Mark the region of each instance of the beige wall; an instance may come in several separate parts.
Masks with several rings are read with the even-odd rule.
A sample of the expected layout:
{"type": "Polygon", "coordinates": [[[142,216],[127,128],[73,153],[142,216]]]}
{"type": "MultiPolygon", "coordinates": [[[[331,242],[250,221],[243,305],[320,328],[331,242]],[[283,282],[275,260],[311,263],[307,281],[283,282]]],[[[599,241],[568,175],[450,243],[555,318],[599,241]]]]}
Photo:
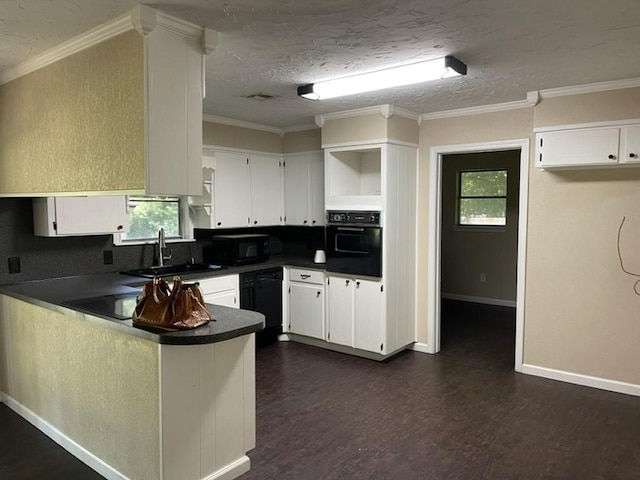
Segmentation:
{"type": "Polygon", "coordinates": [[[322,128],[322,145],[327,146],[358,142],[366,142],[375,141],[386,138],[387,132],[387,120],[381,115],[377,113],[360,117],[352,117],[339,119],[329,120],[325,122],[322,128]]]}
{"type": "MultiPolygon", "coordinates": [[[[633,286],[637,279],[622,272],[617,249],[617,233],[623,217],[628,217],[621,244],[624,262],[639,274],[640,260],[637,244],[640,233],[640,168],[620,169],[610,169],[555,172],[532,169],[530,181],[525,323],[524,363],[565,371],[626,382],[640,385],[640,354],[638,348],[640,337],[640,298],[634,293],[633,286]]],[[[640,88],[575,96],[546,99],[535,109],[535,126],[640,118],[640,88]]]]}
{"type": "Polygon", "coordinates": [[[0,86],[0,194],[109,191],[114,190],[139,190],[145,188],[144,149],[144,87],[143,38],[134,30],[108,40],[0,86]]]}
{"type": "Polygon", "coordinates": [[[282,152],[286,154],[293,153],[307,152],[321,150],[321,136],[322,132],[320,128],[313,129],[295,132],[285,133],[282,141],[283,147],[282,152]]]}
{"type": "Polygon", "coordinates": [[[427,337],[427,292],[429,281],[427,274],[427,258],[429,207],[429,185],[430,149],[435,146],[461,145],[473,143],[483,143],[528,138],[532,136],[533,116],[532,109],[528,108],[480,115],[429,120],[423,121],[420,128],[420,143],[418,209],[418,278],[417,293],[418,297],[417,336],[419,342],[429,343],[433,340],[427,337]]]}
{"type": "Polygon", "coordinates": [[[516,302],[517,235],[518,231],[518,198],[520,150],[511,150],[498,152],[445,155],[443,160],[442,177],[441,283],[443,294],[461,295],[516,302]],[[492,170],[501,169],[507,170],[507,201],[506,226],[482,229],[461,227],[457,225],[458,172],[466,170],[492,170]],[[486,282],[480,282],[480,274],[486,275],[486,282]]]}
{"type": "Polygon", "coordinates": [[[418,144],[419,140],[419,126],[416,120],[403,117],[397,115],[393,115],[388,119],[387,126],[387,138],[413,144],[418,144]]]}
{"type": "Polygon", "coordinates": [[[157,344],[91,324],[87,321],[62,314],[9,297],[0,295],[0,391],[31,411],[68,437],[128,477],[134,479],[160,479],[159,369],[157,344]]]}
{"type": "Polygon", "coordinates": [[[203,144],[216,146],[242,149],[273,153],[282,153],[282,137],[277,133],[235,126],[233,126],[204,121],[203,124],[203,144]]]}

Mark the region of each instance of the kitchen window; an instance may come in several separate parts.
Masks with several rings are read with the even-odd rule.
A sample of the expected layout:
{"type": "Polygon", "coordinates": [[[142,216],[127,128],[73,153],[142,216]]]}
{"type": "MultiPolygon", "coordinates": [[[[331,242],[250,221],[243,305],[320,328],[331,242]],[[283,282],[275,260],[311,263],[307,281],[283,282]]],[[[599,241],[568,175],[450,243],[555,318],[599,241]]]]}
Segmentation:
{"type": "Polygon", "coordinates": [[[184,217],[189,216],[184,214],[182,198],[178,196],[130,196],[128,200],[129,216],[129,227],[128,232],[114,235],[114,243],[120,244],[151,243],[157,240],[159,228],[165,228],[165,237],[168,241],[185,239],[184,234],[186,229],[184,225],[184,217]]]}
{"type": "Polygon", "coordinates": [[[465,227],[502,227],[506,226],[507,180],[507,170],[477,170],[473,171],[459,171],[458,190],[457,226],[465,227]]]}

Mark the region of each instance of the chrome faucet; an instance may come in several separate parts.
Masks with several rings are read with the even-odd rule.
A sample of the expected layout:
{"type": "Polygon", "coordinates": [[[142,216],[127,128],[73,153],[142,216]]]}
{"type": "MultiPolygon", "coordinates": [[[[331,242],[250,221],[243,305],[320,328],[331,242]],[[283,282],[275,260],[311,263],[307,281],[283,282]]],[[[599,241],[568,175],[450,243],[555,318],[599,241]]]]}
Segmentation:
{"type": "Polygon", "coordinates": [[[170,251],[168,255],[165,254],[166,246],[165,235],[164,228],[160,228],[158,232],[158,266],[163,267],[165,261],[172,259],[172,252],[170,251]]]}

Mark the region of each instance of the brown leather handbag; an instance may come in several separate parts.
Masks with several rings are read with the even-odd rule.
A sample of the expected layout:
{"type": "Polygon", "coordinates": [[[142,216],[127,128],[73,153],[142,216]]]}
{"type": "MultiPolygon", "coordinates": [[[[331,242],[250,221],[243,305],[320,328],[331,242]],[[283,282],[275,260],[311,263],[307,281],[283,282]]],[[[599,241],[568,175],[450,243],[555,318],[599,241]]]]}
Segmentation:
{"type": "Polygon", "coordinates": [[[208,323],[212,319],[204,304],[204,301],[197,283],[185,284],[177,275],[173,280],[173,288],[161,277],[154,277],[152,281],[144,285],[142,294],[139,298],[133,314],[133,325],[139,327],[169,331],[192,329],[208,323]]]}

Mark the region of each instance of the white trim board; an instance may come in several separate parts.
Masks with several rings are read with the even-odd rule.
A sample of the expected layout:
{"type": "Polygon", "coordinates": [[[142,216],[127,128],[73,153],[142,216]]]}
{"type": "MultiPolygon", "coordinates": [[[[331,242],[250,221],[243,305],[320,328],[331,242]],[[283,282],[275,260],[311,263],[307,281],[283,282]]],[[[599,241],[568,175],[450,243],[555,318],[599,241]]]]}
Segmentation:
{"type": "Polygon", "coordinates": [[[523,364],[521,372],[527,374],[554,380],[605,390],[613,392],[636,396],[640,396],[640,385],[632,384],[624,382],[585,375],[527,364],[523,364]]]}
{"type": "Polygon", "coordinates": [[[217,151],[222,151],[235,153],[246,154],[256,154],[280,158],[284,157],[282,153],[278,153],[246,149],[232,147],[209,145],[203,145],[203,156],[211,156],[217,151]]]}
{"type": "Polygon", "coordinates": [[[388,119],[392,116],[395,115],[412,120],[414,120],[419,123],[421,116],[417,113],[388,104],[381,105],[350,110],[318,115],[315,116],[315,124],[322,128],[326,121],[379,114],[388,119]]]}
{"type": "Polygon", "coordinates": [[[471,107],[421,114],[420,121],[426,121],[447,118],[464,116],[484,114],[527,108],[532,108],[534,105],[530,100],[521,100],[517,101],[471,107]]]}
{"type": "Polygon", "coordinates": [[[128,480],[130,479],[106,463],[98,457],[77,443],[26,407],[4,393],[0,392],[0,401],[6,405],[75,457],[106,478],[110,480],[128,480]]]}
{"type": "Polygon", "coordinates": [[[470,144],[435,146],[430,149],[429,204],[428,239],[427,251],[428,259],[427,282],[427,329],[429,353],[437,353],[440,349],[441,277],[440,267],[441,259],[441,221],[442,157],[447,154],[512,150],[520,149],[520,175],[517,270],[515,371],[522,371],[524,335],[524,308],[526,265],[526,249],[528,206],[529,162],[529,139],[519,139],[470,144]]]}
{"type": "Polygon", "coordinates": [[[541,90],[538,93],[542,99],[547,98],[576,95],[590,93],[640,87],[640,78],[633,78],[629,79],[602,82],[572,86],[568,86],[541,90]]]}
{"type": "Polygon", "coordinates": [[[428,344],[420,342],[416,342],[407,348],[413,351],[420,352],[420,353],[433,354],[432,349],[428,344]]]}
{"type": "Polygon", "coordinates": [[[320,129],[316,124],[309,124],[286,127],[278,127],[260,124],[213,115],[207,114],[203,114],[203,122],[206,122],[255,130],[278,134],[281,138],[287,133],[293,133],[303,131],[320,129]]]}
{"type": "Polygon", "coordinates": [[[516,301],[512,300],[499,299],[493,298],[483,297],[464,295],[444,293],[441,293],[441,298],[452,300],[474,303],[499,306],[509,307],[516,308],[516,301]]]}
{"type": "Polygon", "coordinates": [[[393,145],[403,146],[415,148],[419,148],[419,144],[415,143],[402,141],[388,138],[384,138],[380,139],[375,139],[359,141],[345,142],[336,143],[330,144],[322,144],[322,149],[341,148],[350,147],[361,148],[359,147],[365,148],[370,146],[393,145]]]}

